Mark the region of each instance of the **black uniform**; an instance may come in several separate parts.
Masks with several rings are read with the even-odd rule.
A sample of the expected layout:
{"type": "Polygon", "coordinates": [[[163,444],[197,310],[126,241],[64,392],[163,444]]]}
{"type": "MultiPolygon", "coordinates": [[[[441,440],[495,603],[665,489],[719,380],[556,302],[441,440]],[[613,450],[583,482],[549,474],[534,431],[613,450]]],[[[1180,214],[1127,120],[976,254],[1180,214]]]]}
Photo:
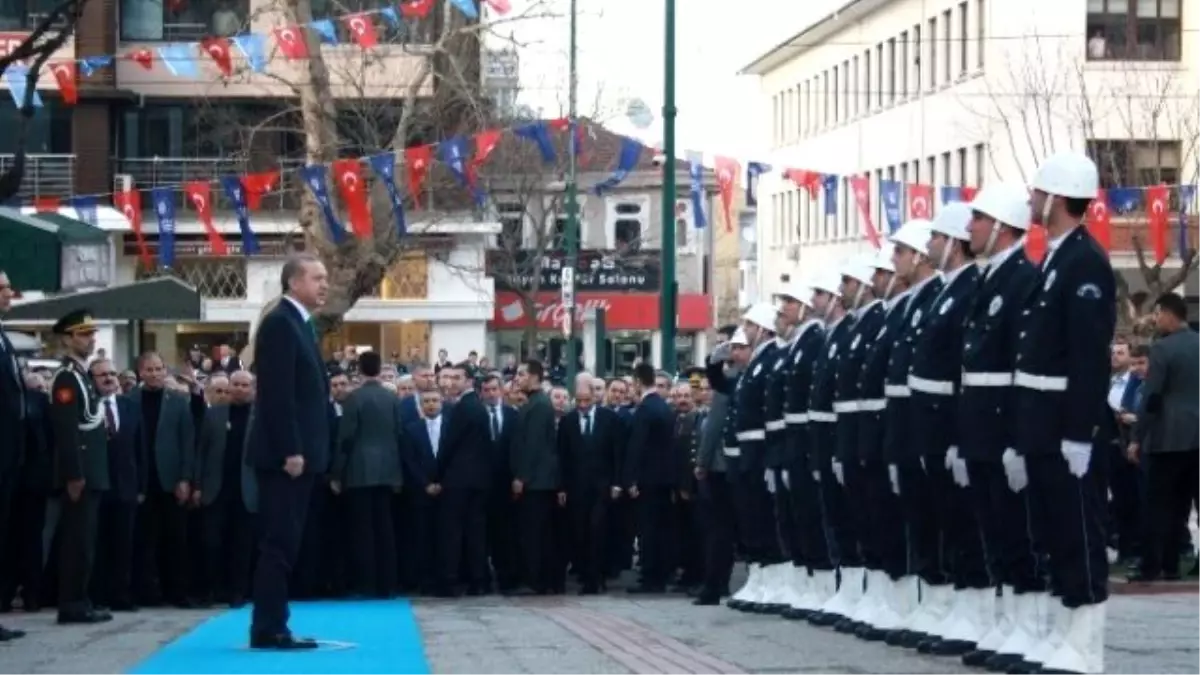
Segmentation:
{"type": "Polygon", "coordinates": [[[787,427],[787,441],[784,465],[788,472],[790,487],[792,533],[783,535],[791,541],[791,556],[794,564],[806,566],[809,571],[832,571],[832,564],[824,529],[818,487],[809,468],[809,455],[813,452],[809,429],[809,410],[814,366],[825,344],[825,334],[820,320],[811,320],[800,326],[791,351],[792,362],[786,387],[785,420],[787,427]]]}
{"type": "Polygon", "coordinates": [[[786,410],[787,388],[797,341],[778,341],[774,359],[767,373],[767,385],[765,399],[765,411],[766,449],[765,460],[766,468],[773,476],[774,492],[772,496],[776,528],[776,538],[783,546],[783,555],[788,558],[794,557],[791,539],[785,534],[794,531],[790,506],[790,492],[783,480],[783,473],[786,469],[787,439],[786,410]]]}
{"type": "Polygon", "coordinates": [[[1026,302],[1019,327],[1015,375],[1015,414],[1017,451],[1025,456],[1033,499],[1033,522],[1040,526],[1050,562],[1052,590],[1068,609],[1106,601],[1108,569],[1103,515],[1106,504],[1103,479],[1106,465],[1103,453],[1092,452],[1090,472],[1079,479],[1072,475],[1062,454],[1064,441],[1091,445],[1102,416],[1107,414],[1105,399],[1108,388],[1110,346],[1115,330],[1115,282],[1109,259],[1081,225],[1052,245],[1042,266],[1040,281],[1026,302]]]}
{"type": "Polygon", "coordinates": [[[772,499],[764,480],[766,461],[766,392],[770,370],[774,365],[778,346],[774,340],[758,347],[745,371],[739,379],[735,390],[736,408],[736,438],[739,450],[735,473],[730,474],[736,483],[734,494],[738,512],[738,533],[748,562],[770,565],[783,561],[777,537],[772,499]]]}
{"type": "Polygon", "coordinates": [[[1044,591],[1044,583],[1032,545],[1028,513],[1029,489],[1015,494],[1009,487],[1001,460],[1006,449],[1017,447],[1013,400],[1015,390],[1012,385],[1020,319],[1024,301],[1038,282],[1038,272],[1025,255],[1023,247],[1017,243],[1002,261],[995,262],[988,268],[970,305],[964,331],[962,390],[959,400],[960,457],[967,460],[970,483],[969,492],[984,539],[989,570],[995,583],[1012,586],[1016,593],[1044,591]]]}
{"type": "Polygon", "coordinates": [[[903,521],[899,516],[902,512],[899,501],[891,489],[883,450],[885,430],[885,413],[888,403],[885,393],[885,383],[892,347],[903,330],[910,296],[907,292],[886,302],[883,322],[867,346],[858,381],[858,460],[861,465],[865,487],[862,497],[867,515],[867,529],[861,533],[866,564],[873,569],[881,569],[897,580],[906,573],[906,569],[890,569],[883,563],[890,558],[885,553],[890,546],[905,547],[903,521]]]}
{"type": "Polygon", "coordinates": [[[838,358],[849,346],[854,320],[849,313],[826,329],[824,342],[814,364],[809,402],[809,415],[808,424],[810,432],[809,473],[818,484],[818,492],[822,509],[823,525],[832,566],[843,565],[852,566],[853,559],[844,556],[857,556],[857,550],[847,551],[839,550],[840,541],[828,538],[838,532],[838,524],[843,520],[841,490],[831,468],[836,450],[836,415],[833,410],[836,382],[838,358]]]}

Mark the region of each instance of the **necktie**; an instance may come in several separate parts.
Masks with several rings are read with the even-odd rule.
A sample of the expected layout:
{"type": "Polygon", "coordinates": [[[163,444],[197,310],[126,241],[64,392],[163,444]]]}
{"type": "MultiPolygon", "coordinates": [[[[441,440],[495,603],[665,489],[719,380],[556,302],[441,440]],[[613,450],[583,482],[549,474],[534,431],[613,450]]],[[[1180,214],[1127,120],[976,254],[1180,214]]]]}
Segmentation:
{"type": "Polygon", "coordinates": [[[498,439],[500,435],[500,424],[498,407],[494,406],[491,409],[491,430],[492,440],[494,441],[498,439]]]}
{"type": "Polygon", "coordinates": [[[314,342],[319,342],[319,337],[317,329],[315,322],[311,316],[306,320],[306,322],[311,332],[314,342]]]}
{"type": "Polygon", "coordinates": [[[585,415],[584,420],[584,436],[589,438],[592,434],[592,416],[590,412],[585,415]]]}
{"type": "Polygon", "coordinates": [[[111,438],[117,432],[116,422],[111,400],[105,398],[104,402],[105,416],[105,422],[108,434],[111,438]]]}

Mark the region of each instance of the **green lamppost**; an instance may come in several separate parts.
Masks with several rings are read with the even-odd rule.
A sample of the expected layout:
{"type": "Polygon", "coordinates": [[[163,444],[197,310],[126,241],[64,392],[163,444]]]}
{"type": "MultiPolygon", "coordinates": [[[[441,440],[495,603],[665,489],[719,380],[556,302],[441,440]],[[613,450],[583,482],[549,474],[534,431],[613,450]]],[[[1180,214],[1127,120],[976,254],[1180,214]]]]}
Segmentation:
{"type": "Polygon", "coordinates": [[[677,309],[675,218],[676,199],[675,132],[675,0],[665,0],[665,40],[664,69],[663,146],[664,157],[663,168],[661,240],[661,278],[660,303],[661,369],[674,375],[677,371],[676,347],[677,309]]]}

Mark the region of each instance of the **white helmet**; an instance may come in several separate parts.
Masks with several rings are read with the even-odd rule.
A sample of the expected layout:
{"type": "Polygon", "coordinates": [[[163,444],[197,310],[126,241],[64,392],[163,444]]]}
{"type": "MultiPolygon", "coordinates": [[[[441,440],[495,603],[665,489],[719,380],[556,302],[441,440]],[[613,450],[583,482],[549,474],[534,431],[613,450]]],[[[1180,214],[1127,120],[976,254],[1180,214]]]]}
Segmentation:
{"type": "Polygon", "coordinates": [[[737,346],[749,346],[749,341],[744,329],[743,327],[738,327],[730,339],[730,344],[737,346]]]}
{"type": "Polygon", "coordinates": [[[771,303],[760,302],[755,304],[749,308],[743,316],[743,321],[749,322],[768,330],[775,331],[775,321],[777,314],[777,308],[771,303]]]}
{"type": "Polygon", "coordinates": [[[1090,158],[1083,154],[1072,152],[1064,152],[1049,156],[1038,168],[1032,182],[1032,188],[1048,194],[1069,198],[1094,199],[1099,188],[1099,179],[1097,166],[1090,158]]]}
{"type": "Polygon", "coordinates": [[[903,224],[889,239],[892,244],[905,246],[923,255],[927,255],[927,248],[932,229],[932,222],[926,219],[913,219],[903,224]]]}
{"type": "Polygon", "coordinates": [[[895,269],[891,257],[891,252],[882,248],[871,257],[870,266],[873,270],[881,270],[894,273],[895,269]]]}
{"type": "Polygon", "coordinates": [[[970,207],[973,211],[981,213],[992,218],[1005,225],[1024,231],[1030,228],[1031,218],[1028,190],[1023,184],[1008,182],[998,182],[983,187],[971,202],[970,207]]]}
{"type": "Polygon", "coordinates": [[[972,217],[972,208],[964,202],[948,202],[940,208],[932,224],[932,232],[963,241],[970,241],[968,227],[972,217]]]}
{"type": "Polygon", "coordinates": [[[840,267],[840,274],[845,277],[849,277],[863,284],[871,285],[874,272],[873,256],[861,256],[849,260],[840,267]]]}
{"type": "Polygon", "coordinates": [[[813,289],[808,285],[803,283],[798,280],[794,280],[778,293],[778,296],[798,301],[809,307],[812,307],[812,299],[813,289]]]}
{"type": "Polygon", "coordinates": [[[826,292],[831,294],[836,297],[840,297],[841,274],[836,272],[824,271],[816,273],[812,282],[811,286],[814,292],[826,292]]]}

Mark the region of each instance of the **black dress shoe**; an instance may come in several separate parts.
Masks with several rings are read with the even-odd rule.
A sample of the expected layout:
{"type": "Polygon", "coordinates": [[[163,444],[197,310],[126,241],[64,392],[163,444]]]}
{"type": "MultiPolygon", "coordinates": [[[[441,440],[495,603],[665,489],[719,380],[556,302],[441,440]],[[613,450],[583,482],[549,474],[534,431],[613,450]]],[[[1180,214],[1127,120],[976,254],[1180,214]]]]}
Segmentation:
{"type": "Polygon", "coordinates": [[[1011,654],[997,653],[985,659],[984,666],[988,671],[1004,673],[1015,664],[1021,661],[1023,657],[1018,654],[1011,654]]]}
{"type": "Polygon", "coordinates": [[[580,596],[597,595],[599,594],[599,587],[595,584],[586,584],[580,589],[579,594],[580,596]]]}
{"type": "Polygon", "coordinates": [[[884,640],[888,634],[888,631],[876,627],[868,624],[861,624],[855,631],[856,637],[868,641],[876,642],[884,640]]]}
{"type": "Polygon", "coordinates": [[[933,646],[931,653],[938,656],[962,656],[975,649],[977,643],[964,640],[953,640],[943,639],[933,646]]]}
{"type": "Polygon", "coordinates": [[[813,611],[794,607],[789,607],[781,613],[782,618],[790,620],[805,620],[812,615],[813,611]]]}
{"type": "Polygon", "coordinates": [[[298,638],[289,633],[269,634],[251,634],[250,643],[250,648],[255,649],[291,651],[296,650],[310,650],[315,649],[319,646],[315,640],[308,638],[298,638]]]}
{"type": "Polygon", "coordinates": [[[720,606],[720,597],[718,594],[705,592],[700,592],[695,598],[692,603],[695,606],[720,606]]]}
{"type": "Polygon", "coordinates": [[[977,648],[962,655],[961,661],[964,665],[974,667],[984,667],[988,659],[995,655],[995,652],[991,650],[982,650],[977,648]]]}
{"type": "Polygon", "coordinates": [[[92,610],[68,612],[60,611],[57,618],[57,623],[62,625],[77,624],[93,624],[111,621],[113,617],[109,612],[93,609],[92,610]]]}
{"type": "Polygon", "coordinates": [[[1011,675],[1033,675],[1042,672],[1042,664],[1021,659],[1010,666],[1005,672],[1011,675]]]}
{"type": "Polygon", "coordinates": [[[4,642],[18,639],[26,635],[25,631],[17,629],[7,629],[0,625],[0,642],[4,642]]]}
{"type": "Polygon", "coordinates": [[[824,612],[816,612],[808,618],[810,624],[821,627],[826,627],[833,626],[845,618],[839,614],[824,612]]]}
{"type": "Polygon", "coordinates": [[[919,653],[926,654],[932,654],[939,643],[942,642],[942,638],[938,636],[931,636],[917,643],[916,649],[919,653]]]}

